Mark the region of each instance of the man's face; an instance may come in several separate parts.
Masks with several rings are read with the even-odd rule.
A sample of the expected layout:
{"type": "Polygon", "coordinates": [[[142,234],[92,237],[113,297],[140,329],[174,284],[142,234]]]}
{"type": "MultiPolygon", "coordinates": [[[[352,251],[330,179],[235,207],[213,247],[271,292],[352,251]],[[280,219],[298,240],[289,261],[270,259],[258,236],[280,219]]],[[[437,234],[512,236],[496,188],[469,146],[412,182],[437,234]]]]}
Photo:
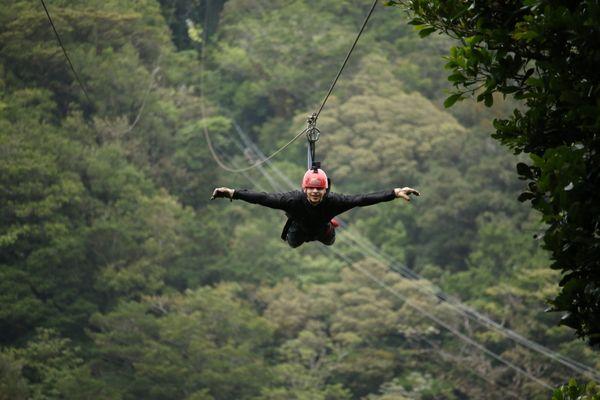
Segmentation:
{"type": "Polygon", "coordinates": [[[320,203],[323,199],[324,196],[326,192],[326,189],[314,188],[305,188],[304,191],[306,195],[308,200],[312,205],[316,205],[320,203]]]}

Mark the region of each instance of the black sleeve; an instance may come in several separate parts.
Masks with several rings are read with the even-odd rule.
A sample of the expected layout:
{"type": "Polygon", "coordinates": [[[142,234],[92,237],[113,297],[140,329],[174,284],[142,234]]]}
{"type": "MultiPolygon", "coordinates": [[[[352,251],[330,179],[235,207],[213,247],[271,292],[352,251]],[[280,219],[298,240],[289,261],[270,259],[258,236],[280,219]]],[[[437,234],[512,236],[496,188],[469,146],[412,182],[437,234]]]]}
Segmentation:
{"type": "Polygon", "coordinates": [[[350,210],[355,207],[360,207],[372,205],[393,200],[396,198],[394,190],[385,190],[387,191],[374,192],[374,193],[354,195],[332,194],[332,204],[337,214],[350,210]]]}
{"type": "Polygon", "coordinates": [[[294,191],[290,192],[276,193],[256,192],[245,189],[234,189],[233,199],[237,199],[275,209],[288,210],[296,197],[296,192],[294,191]]]}

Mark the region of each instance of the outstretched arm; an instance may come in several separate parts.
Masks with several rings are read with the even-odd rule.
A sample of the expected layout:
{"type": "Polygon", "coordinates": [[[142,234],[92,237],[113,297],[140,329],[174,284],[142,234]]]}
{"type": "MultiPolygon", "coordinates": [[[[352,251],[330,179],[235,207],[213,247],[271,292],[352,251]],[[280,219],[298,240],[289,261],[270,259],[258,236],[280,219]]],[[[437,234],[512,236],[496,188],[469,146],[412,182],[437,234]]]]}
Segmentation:
{"type": "Polygon", "coordinates": [[[250,203],[257,204],[271,208],[284,210],[288,209],[295,198],[295,192],[275,193],[256,192],[244,189],[236,190],[224,187],[214,189],[211,199],[220,198],[239,199],[250,203]]]}
{"type": "Polygon", "coordinates": [[[335,194],[333,200],[335,206],[335,210],[337,214],[347,211],[355,207],[362,207],[377,204],[379,203],[393,200],[397,198],[402,198],[407,201],[410,201],[410,195],[421,195],[418,191],[408,187],[396,188],[392,190],[385,191],[366,194],[352,195],[345,195],[335,194]]]}

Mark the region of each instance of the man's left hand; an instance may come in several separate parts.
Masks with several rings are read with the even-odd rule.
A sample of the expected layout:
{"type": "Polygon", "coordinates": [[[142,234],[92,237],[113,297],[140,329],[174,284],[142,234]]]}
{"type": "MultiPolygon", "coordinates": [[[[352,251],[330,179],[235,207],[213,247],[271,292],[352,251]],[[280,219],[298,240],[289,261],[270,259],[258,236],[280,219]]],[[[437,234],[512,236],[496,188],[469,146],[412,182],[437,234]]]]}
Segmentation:
{"type": "Polygon", "coordinates": [[[409,187],[405,187],[403,188],[395,188],[394,191],[396,198],[401,198],[408,202],[410,202],[410,195],[413,195],[420,196],[420,193],[416,190],[409,187]]]}

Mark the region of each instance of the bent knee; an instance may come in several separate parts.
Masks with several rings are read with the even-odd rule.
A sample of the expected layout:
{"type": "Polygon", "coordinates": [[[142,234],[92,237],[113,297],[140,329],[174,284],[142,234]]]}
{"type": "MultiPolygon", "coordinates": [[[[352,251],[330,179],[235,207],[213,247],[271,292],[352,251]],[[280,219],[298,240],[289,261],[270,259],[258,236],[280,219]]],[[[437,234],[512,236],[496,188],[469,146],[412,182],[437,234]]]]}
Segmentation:
{"type": "Polygon", "coordinates": [[[322,243],[327,246],[330,246],[334,244],[335,240],[335,235],[331,235],[333,236],[329,237],[319,240],[322,243]]]}
{"type": "Polygon", "coordinates": [[[305,242],[302,241],[290,240],[289,235],[286,241],[291,248],[296,248],[300,246],[305,242]]]}

